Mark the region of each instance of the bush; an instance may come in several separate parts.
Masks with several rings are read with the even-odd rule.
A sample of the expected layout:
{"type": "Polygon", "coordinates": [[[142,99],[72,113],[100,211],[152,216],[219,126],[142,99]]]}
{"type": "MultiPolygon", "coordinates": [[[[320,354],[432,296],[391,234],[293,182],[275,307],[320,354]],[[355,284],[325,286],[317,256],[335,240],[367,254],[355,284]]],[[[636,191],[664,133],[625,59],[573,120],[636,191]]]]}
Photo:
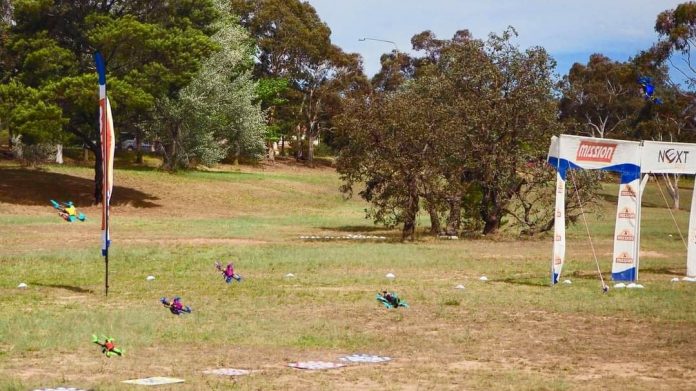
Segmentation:
{"type": "Polygon", "coordinates": [[[36,144],[22,144],[21,136],[13,137],[13,142],[12,153],[14,157],[20,161],[22,165],[27,166],[32,166],[32,167],[55,158],[56,150],[55,145],[42,143],[36,144]]]}
{"type": "Polygon", "coordinates": [[[337,155],[335,151],[327,144],[323,143],[319,143],[314,149],[314,157],[333,157],[337,155]]]}

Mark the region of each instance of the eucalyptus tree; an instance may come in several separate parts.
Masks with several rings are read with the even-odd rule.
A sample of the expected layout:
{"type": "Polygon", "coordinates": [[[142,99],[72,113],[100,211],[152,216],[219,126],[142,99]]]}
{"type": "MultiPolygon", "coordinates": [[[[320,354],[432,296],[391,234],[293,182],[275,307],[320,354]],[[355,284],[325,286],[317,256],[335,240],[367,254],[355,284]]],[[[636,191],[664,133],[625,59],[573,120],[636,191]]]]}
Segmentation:
{"type": "Polygon", "coordinates": [[[240,16],[240,22],[257,41],[255,74],[258,79],[287,80],[290,87],[284,93],[278,105],[263,104],[272,108],[274,124],[280,132],[295,139],[295,156],[311,162],[313,158],[313,145],[315,140],[332,128],[332,118],[340,109],[341,97],[352,90],[363,87],[367,82],[363,74],[359,56],[345,53],[330,41],[331,30],[320,18],[310,3],[297,0],[231,0],[232,9],[240,16]]]}
{"type": "Polygon", "coordinates": [[[638,68],[632,62],[621,62],[613,61],[601,54],[592,54],[586,64],[575,63],[571,68],[568,75],[564,78],[563,95],[560,104],[561,117],[573,133],[595,137],[604,138],[610,136],[617,138],[625,138],[630,135],[635,117],[644,104],[637,81],[640,75],[638,68]]]}
{"type": "Polygon", "coordinates": [[[500,35],[491,34],[487,40],[474,39],[467,30],[458,31],[451,40],[439,40],[430,31],[416,35],[412,41],[415,48],[424,51],[423,56],[413,59],[413,77],[396,83],[396,88],[377,88],[368,95],[353,99],[341,119],[340,128],[344,140],[338,163],[338,169],[344,181],[344,191],[351,194],[355,186],[361,182],[366,184],[360,195],[373,204],[369,215],[377,221],[392,225],[403,223],[403,238],[411,238],[422,195],[436,209],[449,209],[446,231],[457,232],[460,228],[462,216],[480,225],[483,234],[494,233],[499,229],[513,199],[526,184],[524,172],[529,161],[538,159],[545,154],[550,136],[557,130],[554,82],[552,75],[554,62],[543,48],[536,47],[522,51],[511,42],[516,33],[511,27],[500,35]]]}
{"type": "MultiPolygon", "coordinates": [[[[231,153],[236,159],[241,155],[258,159],[263,155],[264,147],[265,125],[263,113],[256,97],[257,85],[251,74],[251,41],[247,32],[227,15],[218,22],[217,31],[212,37],[214,43],[218,45],[219,50],[205,60],[200,70],[188,85],[182,89],[176,99],[164,98],[157,102],[159,120],[154,128],[157,135],[163,142],[165,155],[165,167],[171,170],[190,166],[193,161],[207,165],[217,163],[231,153]]],[[[221,13],[225,14],[226,10],[222,8],[221,13]]]]}

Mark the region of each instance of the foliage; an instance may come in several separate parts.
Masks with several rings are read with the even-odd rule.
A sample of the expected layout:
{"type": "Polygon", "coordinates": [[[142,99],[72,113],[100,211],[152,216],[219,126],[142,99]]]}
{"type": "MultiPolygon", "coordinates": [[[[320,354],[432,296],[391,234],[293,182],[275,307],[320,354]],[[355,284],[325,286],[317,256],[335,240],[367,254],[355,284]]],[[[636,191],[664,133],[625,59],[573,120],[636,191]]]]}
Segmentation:
{"type": "Polygon", "coordinates": [[[20,161],[23,166],[27,166],[34,167],[41,163],[44,163],[50,159],[54,159],[56,152],[56,146],[51,144],[41,143],[23,144],[21,136],[17,136],[13,141],[12,151],[14,156],[20,161]]]}
{"type": "Polygon", "coordinates": [[[365,182],[365,189],[358,194],[371,204],[372,208],[368,211],[368,217],[389,227],[404,223],[402,239],[414,239],[416,216],[419,206],[420,197],[419,186],[423,180],[426,169],[426,153],[430,154],[428,143],[435,133],[424,131],[423,122],[428,106],[418,101],[424,97],[406,90],[389,94],[374,94],[368,97],[357,97],[348,104],[339,128],[343,132],[342,136],[348,139],[340,153],[337,168],[344,183],[342,190],[350,195],[354,185],[365,182]]]}
{"type": "MultiPolygon", "coordinates": [[[[172,98],[189,83],[200,67],[201,61],[216,49],[209,37],[214,31],[211,24],[219,17],[210,0],[190,0],[178,2],[110,1],[84,0],[73,1],[57,0],[18,0],[13,2],[13,22],[0,43],[0,80],[12,86],[13,92],[0,96],[0,116],[16,105],[23,108],[21,115],[1,125],[11,127],[10,133],[23,134],[25,142],[65,138],[64,133],[71,134],[95,154],[95,179],[98,184],[101,179],[101,159],[96,118],[96,100],[97,82],[92,57],[96,49],[104,54],[108,73],[108,92],[112,101],[116,130],[130,128],[141,133],[151,124],[155,100],[165,97],[172,98]]],[[[100,200],[100,186],[95,186],[95,199],[100,200]]]]}
{"type": "Polygon", "coordinates": [[[693,26],[696,24],[696,2],[690,1],[678,5],[675,9],[667,10],[662,12],[656,17],[655,30],[660,36],[660,40],[650,50],[654,58],[657,63],[668,63],[678,73],[685,78],[688,85],[693,89],[696,85],[696,71],[691,58],[691,53],[694,48],[694,37],[696,37],[696,31],[693,26]],[[676,61],[671,58],[676,56],[676,61]]]}
{"type": "Polygon", "coordinates": [[[275,115],[276,107],[285,104],[289,101],[285,96],[290,86],[287,78],[261,77],[257,82],[257,87],[256,92],[257,98],[266,114],[267,128],[265,138],[268,143],[279,141],[284,127],[280,119],[275,115]]]}
{"type": "Polygon", "coordinates": [[[525,182],[519,170],[529,161],[544,155],[550,136],[556,129],[553,81],[551,75],[554,63],[543,49],[536,47],[523,52],[510,43],[515,31],[509,28],[501,36],[491,35],[487,41],[473,39],[467,31],[457,32],[452,40],[439,40],[429,31],[413,37],[414,48],[425,50],[425,56],[412,60],[416,68],[408,72],[414,78],[388,84],[397,87],[394,92],[381,81],[370,95],[355,97],[344,113],[340,127],[344,140],[337,167],[345,182],[343,190],[350,195],[355,185],[364,182],[366,188],[359,194],[373,204],[369,214],[375,221],[392,225],[404,223],[403,238],[412,238],[421,198],[425,199],[432,221],[444,209],[450,209],[447,231],[460,230],[464,195],[468,193],[478,193],[478,216],[464,215],[482,220],[484,234],[498,231],[512,198],[525,182]]]}
{"type": "Polygon", "coordinates": [[[637,82],[638,76],[646,76],[639,72],[635,64],[627,62],[616,62],[600,54],[593,54],[586,65],[575,63],[564,80],[563,87],[563,96],[560,103],[561,118],[572,133],[595,137],[604,138],[610,135],[615,138],[624,138],[630,135],[633,123],[638,113],[645,105],[645,101],[641,96],[637,82]]]}
{"type": "MultiPolygon", "coordinates": [[[[505,214],[511,217],[511,225],[517,228],[522,235],[532,236],[541,233],[553,230],[555,219],[555,201],[556,171],[549,168],[545,161],[529,161],[525,166],[520,168],[522,183],[513,195],[505,214]]],[[[568,172],[566,184],[565,217],[567,225],[576,223],[582,212],[591,213],[596,210],[599,204],[601,187],[600,172],[589,170],[573,170],[568,172]]]]}
{"type": "Polygon", "coordinates": [[[155,127],[155,133],[165,146],[165,166],[169,169],[187,167],[194,161],[209,166],[225,158],[230,150],[237,156],[242,155],[258,159],[263,152],[265,131],[264,120],[259,104],[255,104],[257,85],[253,82],[248,65],[250,57],[249,37],[245,30],[231,22],[227,17],[220,22],[217,33],[211,38],[221,49],[204,61],[201,70],[186,87],[182,89],[177,99],[162,98],[158,103],[159,125],[155,127]]]}
{"type": "Polygon", "coordinates": [[[315,10],[309,3],[296,0],[231,0],[232,9],[240,16],[241,22],[255,39],[257,47],[257,61],[255,74],[265,85],[276,82],[274,93],[261,95],[263,107],[269,109],[268,122],[274,133],[294,138],[296,142],[295,151],[297,157],[311,162],[313,158],[313,142],[332,129],[332,118],[341,110],[342,96],[367,84],[361,68],[359,56],[345,53],[339,48],[331,44],[329,27],[320,19],[315,10]],[[291,89],[282,89],[282,80],[287,80],[291,89]]]}

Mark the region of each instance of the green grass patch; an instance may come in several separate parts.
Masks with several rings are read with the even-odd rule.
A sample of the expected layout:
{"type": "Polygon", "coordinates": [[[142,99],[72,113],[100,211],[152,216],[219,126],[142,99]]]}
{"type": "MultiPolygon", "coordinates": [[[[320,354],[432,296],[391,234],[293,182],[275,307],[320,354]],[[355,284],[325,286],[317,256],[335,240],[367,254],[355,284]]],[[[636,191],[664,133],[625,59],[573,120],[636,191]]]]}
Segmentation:
{"type": "MultiPolygon", "coordinates": [[[[600,389],[615,383],[631,389],[654,389],[658,378],[660,387],[679,389],[695,380],[690,344],[696,337],[696,285],[669,282],[685,272],[685,250],[668,210],[658,205],[659,193],[649,184],[643,214],[641,277],[645,290],[614,290],[603,295],[583,225],[569,227],[568,261],[562,278],[572,279],[572,284],[549,287],[550,238],[519,241],[512,238],[436,241],[421,233],[418,243],[398,243],[399,232],[374,227],[363,218],[364,203],[340,197],[337,174],[327,170],[291,169],[282,167],[221,172],[184,172],[170,175],[156,170],[118,169],[117,184],[130,196],[114,206],[110,260],[110,294],[103,296],[104,262],[99,253],[99,208],[86,205],[87,223],[69,224],[59,220],[49,206],[41,204],[43,185],[26,193],[39,192],[36,203],[16,199],[0,204],[0,390],[66,385],[108,390],[122,389],[121,380],[157,375],[183,377],[189,389],[405,389],[600,389]],[[286,368],[288,361],[336,359],[352,352],[393,356],[395,361],[375,366],[357,366],[337,371],[306,373],[286,368]],[[388,235],[387,241],[302,241],[299,235],[362,233],[388,235]],[[110,335],[127,351],[125,357],[106,359],[90,341],[91,334],[110,335]],[[205,376],[200,371],[218,367],[236,367],[260,370],[253,375],[233,381],[205,376]],[[375,293],[384,290],[396,291],[411,307],[388,310],[375,300],[375,293]],[[245,281],[227,285],[213,264],[217,261],[232,262],[245,281]],[[193,308],[191,315],[174,316],[158,300],[176,295],[193,308]],[[20,281],[30,285],[25,291],[15,288],[20,281]],[[611,371],[606,368],[629,368],[632,372],[611,371]],[[384,278],[387,272],[396,274],[394,281],[384,278]],[[143,206],[141,196],[155,204],[143,206]]],[[[610,270],[616,186],[606,184],[599,214],[589,217],[591,233],[605,279],[610,270]]],[[[92,177],[91,168],[50,165],[43,170],[77,179],[92,177]]],[[[682,209],[673,213],[682,232],[686,232],[689,194],[682,195],[682,209]]],[[[685,193],[692,184],[684,180],[685,193]]]]}

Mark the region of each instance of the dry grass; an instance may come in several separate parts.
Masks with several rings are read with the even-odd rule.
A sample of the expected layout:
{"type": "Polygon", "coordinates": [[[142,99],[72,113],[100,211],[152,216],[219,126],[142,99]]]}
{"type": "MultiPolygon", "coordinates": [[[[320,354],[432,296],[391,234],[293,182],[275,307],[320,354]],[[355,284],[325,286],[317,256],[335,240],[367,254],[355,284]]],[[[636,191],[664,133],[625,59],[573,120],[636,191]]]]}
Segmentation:
{"type": "MultiPolygon", "coordinates": [[[[336,174],[327,169],[312,170],[282,166],[171,175],[153,171],[118,170],[116,179],[123,196],[113,207],[112,289],[108,299],[103,297],[103,263],[99,255],[98,208],[79,205],[90,219],[85,223],[63,224],[47,204],[48,197],[88,199],[90,169],[51,167],[37,173],[0,165],[0,360],[0,389],[69,385],[99,389],[129,389],[120,380],[152,376],[185,377],[186,383],[170,389],[619,389],[691,389],[696,378],[692,341],[696,338],[696,285],[669,283],[670,278],[684,273],[684,249],[680,242],[666,236],[673,231],[663,210],[652,208],[647,211],[641,279],[647,288],[641,291],[614,291],[602,296],[582,226],[571,230],[567,276],[574,284],[548,288],[549,240],[518,241],[501,238],[464,241],[439,241],[424,237],[416,244],[397,243],[398,232],[374,230],[362,216],[363,203],[341,200],[336,174]],[[287,362],[302,360],[332,360],[352,352],[390,355],[396,360],[381,365],[357,365],[332,371],[304,372],[286,367],[287,362]],[[389,236],[388,242],[303,242],[297,236],[308,234],[344,234],[359,232],[389,236]],[[91,333],[111,334],[126,350],[126,357],[107,359],[89,341],[91,333]],[[227,286],[211,267],[214,260],[232,258],[246,282],[227,286]],[[385,311],[373,298],[376,290],[394,289],[412,305],[410,309],[385,311]],[[190,316],[175,317],[157,304],[158,297],[179,294],[195,309],[190,316]],[[232,379],[203,375],[202,370],[219,367],[255,369],[251,376],[232,379]],[[52,183],[67,177],[76,188],[52,183]],[[26,292],[14,288],[22,280],[31,286],[26,292]],[[398,276],[391,284],[383,276],[389,271],[398,276]],[[491,279],[487,284],[477,280],[483,273],[491,279]],[[144,280],[150,273],[158,278],[151,283],[144,280]],[[296,279],[282,277],[292,271],[296,279]]],[[[611,221],[605,218],[595,221],[596,244],[604,273],[609,271],[611,221]]],[[[684,229],[687,212],[679,210],[677,216],[684,229]]]]}

